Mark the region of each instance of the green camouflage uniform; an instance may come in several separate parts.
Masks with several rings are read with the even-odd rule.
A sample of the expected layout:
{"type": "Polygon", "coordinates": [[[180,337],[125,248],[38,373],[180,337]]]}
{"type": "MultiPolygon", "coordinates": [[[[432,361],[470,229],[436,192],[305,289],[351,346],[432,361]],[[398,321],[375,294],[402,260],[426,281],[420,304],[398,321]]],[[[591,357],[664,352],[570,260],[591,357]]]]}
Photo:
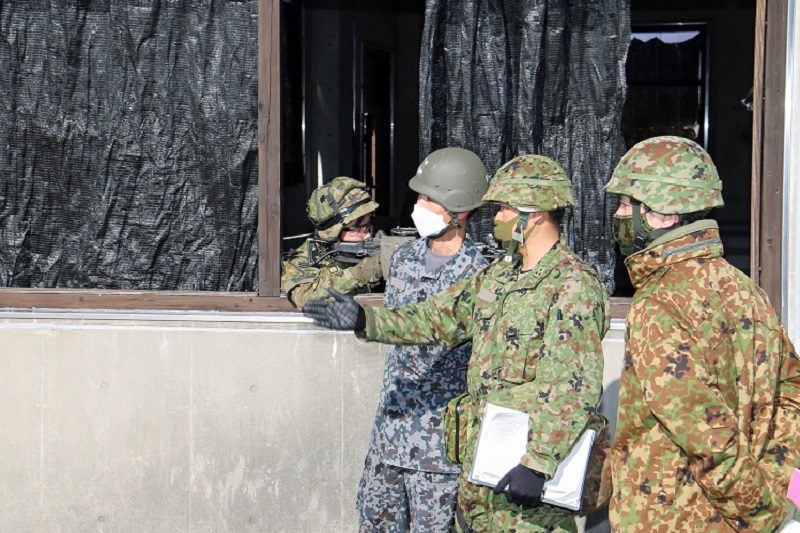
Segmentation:
{"type": "Polygon", "coordinates": [[[357,264],[343,263],[335,260],[330,256],[313,267],[308,265],[308,244],[304,243],[290,258],[282,262],[282,268],[281,289],[295,306],[302,308],[309,299],[324,299],[330,297],[326,288],[333,288],[340,292],[353,294],[371,292],[380,282],[382,278],[380,256],[367,257],[357,264]]]}
{"type": "MultiPolygon", "coordinates": [[[[361,308],[350,297],[338,297],[334,303],[321,300],[307,303],[307,313],[318,325],[357,332],[361,338],[393,344],[419,344],[453,346],[472,340],[472,352],[467,371],[467,393],[450,401],[443,416],[447,459],[463,465],[457,498],[456,531],[528,532],[577,531],[576,512],[536,502],[540,492],[529,498],[523,493],[519,501],[533,503],[524,508],[508,501],[521,496],[516,486],[503,493],[469,482],[481,418],[487,402],[529,413],[528,444],[519,464],[510,472],[534,471],[535,483],[522,490],[541,491],[542,483],[551,477],[588,427],[599,432],[590,460],[590,477],[602,471],[603,462],[594,449],[606,450],[605,419],[596,412],[602,390],[603,358],[601,342],[610,325],[608,296],[596,273],[558,239],[529,270],[522,271],[522,257],[514,252],[520,245],[525,255],[525,239],[531,236],[530,215],[537,224],[549,224],[538,238],[546,239],[559,217],[556,211],[574,205],[571,184],[562,168],[543,156],[525,155],[514,158],[499,169],[482,200],[506,203],[521,214],[510,218],[505,215],[495,220],[495,235],[506,243],[506,256],[470,278],[458,282],[424,302],[407,304],[397,309],[361,308]],[[546,219],[530,214],[535,211],[550,211],[546,219]]],[[[589,504],[598,505],[598,499],[588,498],[589,504]]],[[[589,493],[597,486],[589,479],[589,493]]]]}
{"type": "Polygon", "coordinates": [[[529,445],[521,463],[549,478],[585,429],[597,421],[596,410],[602,390],[603,359],[601,341],[610,324],[608,296],[595,272],[559,241],[542,258],[531,271],[521,272],[519,258],[512,262],[497,261],[486,270],[453,286],[424,303],[407,305],[397,310],[365,308],[367,327],[359,336],[387,343],[454,345],[472,340],[473,348],[467,376],[470,402],[466,402],[466,433],[461,440],[464,448],[458,451],[463,467],[458,496],[458,510],[469,526],[476,531],[576,531],[575,512],[547,505],[525,510],[509,502],[504,494],[495,494],[491,488],[472,484],[468,480],[484,406],[488,402],[530,413],[529,445]]]}
{"type": "MultiPolygon", "coordinates": [[[[307,241],[298,250],[292,250],[282,262],[281,290],[296,307],[302,308],[308,300],[329,298],[327,288],[333,288],[342,293],[358,293],[369,292],[378,285],[383,277],[379,256],[368,257],[356,264],[336,261],[332,256],[325,257],[314,265],[310,265],[307,241]]],[[[344,226],[374,212],[379,207],[372,199],[364,183],[341,175],[313,191],[307,205],[308,216],[315,227],[315,236],[322,241],[318,256],[331,251],[333,243],[337,241],[344,226]]]]}
{"type": "Polygon", "coordinates": [[[592,419],[602,391],[603,359],[601,341],[609,326],[607,294],[595,273],[560,241],[529,272],[520,272],[520,261],[511,264],[499,261],[475,276],[457,284],[425,303],[407,305],[397,310],[366,308],[367,327],[362,337],[379,342],[452,345],[471,340],[473,348],[467,376],[469,396],[465,448],[461,453],[463,470],[458,493],[458,508],[470,527],[477,531],[575,531],[575,514],[565,509],[545,505],[525,510],[508,502],[504,494],[497,495],[488,487],[475,485],[468,481],[481,418],[486,402],[530,412],[529,446],[521,463],[550,477],[592,419]]]}
{"type": "MultiPolygon", "coordinates": [[[[722,257],[723,251],[716,222],[702,219],[659,234],[625,262],[636,290],[627,318],[625,363],[620,385],[618,421],[611,461],[613,488],[610,510],[611,526],[618,531],[672,532],[677,531],[772,531],[797,511],[785,497],[792,470],[800,464],[800,451],[795,441],[800,433],[800,364],[795,350],[763,291],[722,257]]],[[[708,155],[698,146],[681,138],[661,137],[642,142],[624,156],[607,188],[610,192],[627,195],[660,213],[694,213],[722,205],[720,182],[708,155]]]]}

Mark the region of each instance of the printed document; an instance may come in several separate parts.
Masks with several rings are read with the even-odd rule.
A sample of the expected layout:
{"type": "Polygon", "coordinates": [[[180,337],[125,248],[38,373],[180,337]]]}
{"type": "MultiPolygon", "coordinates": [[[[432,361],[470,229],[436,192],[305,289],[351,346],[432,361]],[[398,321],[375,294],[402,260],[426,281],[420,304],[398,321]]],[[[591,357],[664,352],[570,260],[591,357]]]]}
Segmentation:
{"type": "MultiPolygon", "coordinates": [[[[494,487],[506,473],[518,464],[526,451],[528,432],[529,417],[527,413],[502,407],[488,403],[485,408],[472,469],[469,480],[474,483],[494,487]]],[[[580,508],[582,492],[588,461],[595,435],[594,430],[586,430],[565,460],[560,463],[552,479],[545,484],[543,498],[544,503],[576,510],[580,508]]]]}

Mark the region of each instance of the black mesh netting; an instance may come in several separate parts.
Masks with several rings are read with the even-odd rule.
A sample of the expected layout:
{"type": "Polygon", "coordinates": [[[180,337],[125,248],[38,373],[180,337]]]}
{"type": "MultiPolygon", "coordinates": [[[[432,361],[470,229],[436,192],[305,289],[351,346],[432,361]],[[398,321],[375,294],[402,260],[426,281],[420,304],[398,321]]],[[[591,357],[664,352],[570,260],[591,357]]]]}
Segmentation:
{"type": "MultiPolygon", "coordinates": [[[[421,155],[446,146],[462,146],[478,153],[492,173],[514,156],[526,153],[543,154],[559,162],[571,177],[578,206],[566,215],[563,227],[570,246],[598,271],[608,290],[613,293],[615,257],[611,215],[616,208],[616,198],[607,197],[602,188],[625,149],[619,125],[625,96],[625,62],[630,35],[630,0],[427,0],[420,66],[420,145],[421,155]]],[[[484,206],[475,217],[470,231],[481,241],[491,242],[493,208],[484,206]]]]}
{"type": "Polygon", "coordinates": [[[257,289],[257,1],[169,0],[30,1],[0,2],[0,285],[13,287],[252,291],[257,289]]]}

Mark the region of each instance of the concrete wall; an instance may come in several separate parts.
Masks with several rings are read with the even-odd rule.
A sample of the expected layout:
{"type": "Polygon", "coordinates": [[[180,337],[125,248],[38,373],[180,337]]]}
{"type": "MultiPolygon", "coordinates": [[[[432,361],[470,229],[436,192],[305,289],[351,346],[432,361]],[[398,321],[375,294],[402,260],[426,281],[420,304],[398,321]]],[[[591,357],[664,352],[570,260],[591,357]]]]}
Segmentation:
{"type": "MultiPolygon", "coordinates": [[[[235,532],[258,531],[281,532],[356,531],[353,504],[379,391],[385,346],[357,341],[354,336],[318,330],[296,314],[234,315],[214,313],[0,312],[0,433],[0,532],[132,532],[235,532]]],[[[613,416],[622,351],[622,326],[616,322],[606,341],[608,397],[606,408],[613,416]]]]}

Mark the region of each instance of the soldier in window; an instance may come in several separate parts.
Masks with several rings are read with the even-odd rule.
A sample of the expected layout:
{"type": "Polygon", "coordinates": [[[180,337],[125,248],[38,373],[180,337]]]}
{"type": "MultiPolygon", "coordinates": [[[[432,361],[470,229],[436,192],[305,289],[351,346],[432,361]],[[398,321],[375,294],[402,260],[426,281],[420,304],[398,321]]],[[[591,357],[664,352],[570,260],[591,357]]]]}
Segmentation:
{"type": "Polygon", "coordinates": [[[362,242],[373,236],[372,218],[378,206],[372,199],[364,183],[348,177],[338,177],[314,191],[309,199],[307,209],[309,218],[314,225],[314,238],[308,240],[299,248],[288,253],[282,262],[281,290],[296,307],[302,308],[309,299],[328,297],[327,288],[334,288],[343,293],[366,293],[378,286],[383,277],[379,254],[360,258],[356,261],[344,260],[343,255],[335,252],[333,245],[337,242],[362,242]]]}

